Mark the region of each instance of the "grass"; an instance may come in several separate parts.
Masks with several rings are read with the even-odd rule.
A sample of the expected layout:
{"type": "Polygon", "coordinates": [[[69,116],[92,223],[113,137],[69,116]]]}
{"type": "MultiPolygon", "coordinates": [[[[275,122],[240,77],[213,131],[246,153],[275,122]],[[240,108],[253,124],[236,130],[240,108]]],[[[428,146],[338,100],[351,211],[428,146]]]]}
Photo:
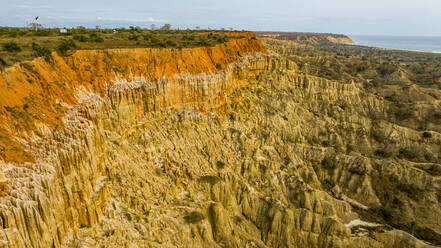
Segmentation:
{"type": "Polygon", "coordinates": [[[60,33],[58,29],[41,29],[37,31],[23,28],[0,28],[0,70],[15,63],[40,57],[50,58],[51,51],[56,51],[65,56],[76,50],[99,49],[134,48],[173,48],[177,49],[198,47],[205,46],[214,46],[221,43],[224,43],[232,39],[242,38],[244,37],[232,37],[225,35],[230,31],[196,30],[160,30],[134,29],[70,29],[65,33],[60,33]]]}

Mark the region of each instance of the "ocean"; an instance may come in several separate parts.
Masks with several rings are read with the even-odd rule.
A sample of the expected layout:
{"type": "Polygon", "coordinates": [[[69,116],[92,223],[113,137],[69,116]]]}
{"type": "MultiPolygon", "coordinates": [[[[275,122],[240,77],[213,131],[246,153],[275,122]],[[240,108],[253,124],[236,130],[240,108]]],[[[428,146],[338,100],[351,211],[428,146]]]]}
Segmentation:
{"type": "Polygon", "coordinates": [[[419,36],[369,36],[353,35],[349,37],[355,42],[355,45],[360,45],[374,47],[393,49],[397,49],[427,52],[441,53],[441,37],[419,36]]]}

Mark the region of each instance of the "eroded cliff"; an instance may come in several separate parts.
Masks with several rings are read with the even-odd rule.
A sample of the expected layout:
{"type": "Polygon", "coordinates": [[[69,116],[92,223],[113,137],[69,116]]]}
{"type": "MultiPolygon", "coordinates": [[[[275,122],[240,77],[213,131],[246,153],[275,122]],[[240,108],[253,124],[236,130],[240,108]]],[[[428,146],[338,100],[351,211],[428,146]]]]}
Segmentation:
{"type": "Polygon", "coordinates": [[[379,96],[366,92],[355,82],[349,84],[309,75],[290,59],[290,42],[265,40],[270,55],[258,40],[246,38],[213,48],[174,50],[137,49],[133,50],[81,51],[68,58],[55,57],[50,61],[39,60],[9,69],[2,74],[3,123],[8,127],[2,131],[8,142],[16,142],[17,148],[11,150],[6,142],[1,167],[4,189],[0,209],[2,242],[7,247],[314,247],[430,247],[426,243],[399,229],[389,220],[376,216],[385,208],[392,219],[413,222],[415,231],[427,228],[434,237],[426,240],[436,243],[440,232],[440,177],[420,167],[440,166],[435,163],[424,165],[396,159],[379,159],[372,155],[381,144],[369,134],[381,132],[398,144],[418,145],[436,154],[441,136],[434,130],[431,139],[421,140],[421,134],[413,128],[395,125],[387,113],[391,105],[379,96]],[[33,113],[26,127],[21,116],[11,109],[33,113]],[[372,112],[387,114],[384,120],[372,120],[372,112]],[[38,97],[35,106],[23,100],[31,96],[38,97]]]}
{"type": "Polygon", "coordinates": [[[355,43],[347,36],[342,34],[320,33],[310,33],[288,32],[258,32],[258,35],[264,37],[269,37],[280,40],[287,40],[305,43],[311,43],[313,44],[322,43],[349,44],[355,43]]]}

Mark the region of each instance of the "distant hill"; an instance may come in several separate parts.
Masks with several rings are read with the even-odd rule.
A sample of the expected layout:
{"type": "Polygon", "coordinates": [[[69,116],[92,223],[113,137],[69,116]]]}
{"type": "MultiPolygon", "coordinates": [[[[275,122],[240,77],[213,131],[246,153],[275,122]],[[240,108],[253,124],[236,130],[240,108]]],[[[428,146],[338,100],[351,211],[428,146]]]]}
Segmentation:
{"type": "Polygon", "coordinates": [[[291,32],[256,32],[257,35],[260,36],[275,38],[281,40],[288,40],[305,42],[312,43],[323,43],[321,42],[330,43],[355,43],[347,36],[342,34],[320,33],[311,33],[291,32]]]}

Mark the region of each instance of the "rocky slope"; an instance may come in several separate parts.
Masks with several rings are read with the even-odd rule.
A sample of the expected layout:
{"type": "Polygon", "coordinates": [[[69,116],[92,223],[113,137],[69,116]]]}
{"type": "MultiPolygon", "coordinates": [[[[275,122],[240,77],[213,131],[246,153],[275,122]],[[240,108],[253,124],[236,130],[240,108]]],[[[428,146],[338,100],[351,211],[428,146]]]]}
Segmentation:
{"type": "Polygon", "coordinates": [[[310,33],[288,32],[258,32],[257,35],[264,37],[268,37],[281,40],[287,40],[305,43],[311,43],[315,44],[320,43],[328,43],[345,44],[349,44],[354,43],[348,36],[340,34],[322,33],[310,33]]]}
{"type": "MultiPolygon", "coordinates": [[[[4,247],[430,247],[429,243],[416,239],[413,234],[438,245],[441,228],[440,164],[412,162],[404,159],[380,158],[373,153],[386,143],[395,148],[417,146],[431,154],[439,152],[441,134],[433,129],[431,138],[422,139],[421,133],[409,127],[396,125],[387,110],[393,106],[383,98],[367,92],[355,82],[349,84],[309,75],[289,59],[291,42],[264,40],[269,55],[258,39],[246,38],[215,47],[181,51],[145,49],[76,52],[72,57],[62,58],[55,55],[53,61],[38,60],[30,63],[34,71],[22,65],[5,71],[0,78],[2,106],[3,137],[17,145],[14,150],[5,142],[1,165],[3,194],[0,200],[1,241],[4,247]],[[10,108],[37,115],[25,126],[22,117],[10,108]],[[23,101],[30,95],[39,96],[35,105],[23,101]],[[381,120],[372,118],[373,112],[385,115],[381,120]]],[[[423,111],[439,103],[421,103],[418,107],[423,111]]]]}

